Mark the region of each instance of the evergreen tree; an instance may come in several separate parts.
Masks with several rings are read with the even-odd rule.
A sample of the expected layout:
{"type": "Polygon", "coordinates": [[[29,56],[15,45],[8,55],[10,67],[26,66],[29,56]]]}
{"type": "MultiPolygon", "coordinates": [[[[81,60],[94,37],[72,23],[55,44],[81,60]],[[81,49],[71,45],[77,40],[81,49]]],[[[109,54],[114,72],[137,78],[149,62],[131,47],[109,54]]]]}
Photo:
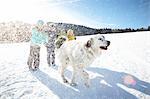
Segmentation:
{"type": "Polygon", "coordinates": [[[150,31],[150,26],[148,26],[148,31],[150,31]]]}

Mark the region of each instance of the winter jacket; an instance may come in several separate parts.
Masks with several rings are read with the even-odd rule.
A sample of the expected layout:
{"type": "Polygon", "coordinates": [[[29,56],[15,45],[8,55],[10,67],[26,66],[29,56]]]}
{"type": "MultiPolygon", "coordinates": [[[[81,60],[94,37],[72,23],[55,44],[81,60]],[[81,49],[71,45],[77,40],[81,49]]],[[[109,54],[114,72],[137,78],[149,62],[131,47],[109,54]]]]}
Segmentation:
{"type": "Polygon", "coordinates": [[[73,40],[77,39],[75,38],[77,37],[73,36],[68,35],[67,38],[68,36],[68,41],[73,40]]]}
{"type": "Polygon", "coordinates": [[[37,45],[48,43],[48,35],[47,34],[37,30],[37,29],[33,28],[35,29],[32,29],[32,32],[31,43],[37,45]]]}

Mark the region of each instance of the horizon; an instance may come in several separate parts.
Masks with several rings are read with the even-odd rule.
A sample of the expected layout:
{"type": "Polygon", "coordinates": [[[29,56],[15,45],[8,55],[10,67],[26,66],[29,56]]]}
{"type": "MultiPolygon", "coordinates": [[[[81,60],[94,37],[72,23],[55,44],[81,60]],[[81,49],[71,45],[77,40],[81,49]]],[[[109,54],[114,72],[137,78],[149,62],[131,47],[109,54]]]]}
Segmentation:
{"type": "Polygon", "coordinates": [[[55,22],[62,23],[68,23],[73,24],[82,25],[93,28],[110,28],[115,29],[120,28],[118,29],[131,28],[135,29],[140,28],[146,28],[150,25],[150,21],[149,16],[150,18],[150,12],[147,11],[150,9],[150,1],[148,0],[128,0],[124,1],[120,0],[113,1],[115,0],[92,0],[94,1],[86,0],[15,0],[11,1],[7,0],[1,0],[0,3],[0,9],[1,15],[0,22],[17,21],[21,21],[29,23],[36,23],[37,20],[41,19],[45,21],[55,22]]]}
{"type": "MultiPolygon", "coordinates": [[[[115,30],[115,29],[133,29],[134,30],[140,29],[143,28],[143,29],[148,29],[148,27],[150,27],[150,25],[146,27],[139,27],[139,28],[130,28],[129,26],[128,28],[111,28],[111,27],[102,27],[102,28],[95,28],[95,27],[85,26],[85,25],[81,25],[82,24],[66,23],[66,22],[52,22],[52,21],[47,21],[47,22],[52,22],[52,23],[64,23],[64,24],[72,24],[72,25],[84,26],[88,28],[92,28],[92,29],[114,29],[115,30]]],[[[32,24],[35,24],[36,22],[35,23],[28,23],[29,22],[19,21],[19,20],[14,20],[14,21],[6,21],[6,22],[0,22],[0,23],[10,23],[11,22],[13,23],[13,22],[21,22],[21,23],[31,24],[32,25],[32,24]]],[[[146,30],[147,31],[147,30],[146,30]]],[[[148,31],[149,31],[149,30],[148,31]]]]}

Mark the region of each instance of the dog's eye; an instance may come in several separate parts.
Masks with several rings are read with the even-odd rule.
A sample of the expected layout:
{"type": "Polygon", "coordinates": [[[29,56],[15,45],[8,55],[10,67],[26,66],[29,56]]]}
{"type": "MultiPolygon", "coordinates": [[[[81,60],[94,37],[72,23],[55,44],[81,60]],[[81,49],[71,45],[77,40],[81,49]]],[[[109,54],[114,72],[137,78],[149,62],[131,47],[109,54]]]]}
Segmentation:
{"type": "Polygon", "coordinates": [[[100,40],[102,40],[102,38],[97,39],[100,40]]]}

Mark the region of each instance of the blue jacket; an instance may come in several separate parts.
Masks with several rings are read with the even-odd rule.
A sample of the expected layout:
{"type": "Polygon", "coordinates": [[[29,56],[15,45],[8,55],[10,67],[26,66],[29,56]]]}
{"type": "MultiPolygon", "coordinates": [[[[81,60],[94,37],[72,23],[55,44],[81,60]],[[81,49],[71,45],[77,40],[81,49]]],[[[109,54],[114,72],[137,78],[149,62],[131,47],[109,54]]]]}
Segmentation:
{"type": "Polygon", "coordinates": [[[41,44],[48,43],[48,35],[46,35],[46,33],[39,32],[37,29],[32,29],[32,34],[31,41],[32,43],[37,45],[41,44]]]}

